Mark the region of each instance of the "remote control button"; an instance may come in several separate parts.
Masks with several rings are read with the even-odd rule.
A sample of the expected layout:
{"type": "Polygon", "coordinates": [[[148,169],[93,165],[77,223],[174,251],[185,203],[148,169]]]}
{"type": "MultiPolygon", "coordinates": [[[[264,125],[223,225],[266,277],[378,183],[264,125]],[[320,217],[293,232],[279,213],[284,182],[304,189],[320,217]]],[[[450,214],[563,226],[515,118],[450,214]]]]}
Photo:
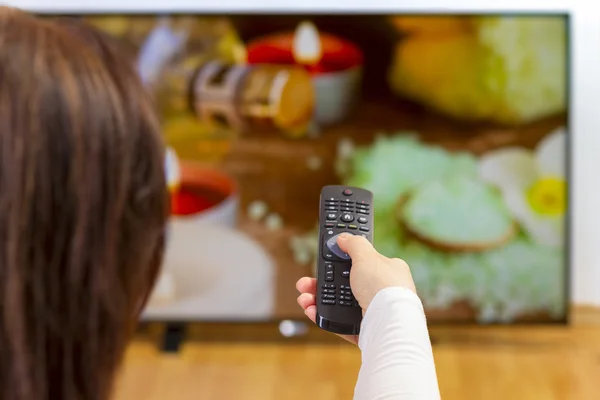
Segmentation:
{"type": "Polygon", "coordinates": [[[322,298],[327,299],[335,299],[336,297],[335,295],[331,294],[326,294],[322,296],[322,298]]]}
{"type": "Polygon", "coordinates": [[[330,198],[326,198],[325,201],[328,201],[333,202],[338,201],[338,198],[334,197],[328,197],[330,198]]]}
{"type": "Polygon", "coordinates": [[[337,211],[337,207],[329,207],[329,206],[324,209],[327,211],[337,211]]]}
{"type": "Polygon", "coordinates": [[[340,211],[347,212],[352,212],[355,211],[351,208],[347,207],[342,207],[341,206],[340,211]]]}
{"type": "Polygon", "coordinates": [[[344,205],[353,205],[354,203],[355,202],[351,199],[347,198],[343,199],[341,199],[341,204],[344,205]]]}
{"type": "Polygon", "coordinates": [[[357,213],[364,214],[364,215],[368,215],[369,213],[368,211],[364,210],[357,210],[357,213]]]}
{"type": "Polygon", "coordinates": [[[359,209],[369,210],[369,207],[361,204],[356,204],[356,208],[359,209]]]}
{"type": "Polygon", "coordinates": [[[352,304],[351,302],[345,301],[339,301],[339,304],[343,306],[351,306],[352,304]]]}
{"type": "Polygon", "coordinates": [[[360,227],[360,230],[364,232],[369,232],[369,229],[366,227],[360,227]]]}
{"type": "Polygon", "coordinates": [[[350,286],[346,285],[342,285],[341,284],[340,289],[346,290],[350,290],[350,286]]]}
{"type": "Polygon", "coordinates": [[[347,222],[351,222],[355,219],[354,218],[351,214],[343,214],[341,218],[342,221],[347,222]]]}
{"type": "Polygon", "coordinates": [[[334,258],[333,254],[329,253],[325,253],[324,256],[327,259],[332,259],[334,258]]]}
{"type": "Polygon", "coordinates": [[[336,287],[336,285],[332,284],[326,284],[322,285],[322,288],[325,289],[335,289],[336,287]]]}
{"type": "Polygon", "coordinates": [[[322,289],[322,293],[325,294],[335,294],[336,291],[333,289],[322,289]]]}
{"type": "Polygon", "coordinates": [[[346,227],[345,224],[337,224],[337,228],[345,228],[346,227]]]}
{"type": "Polygon", "coordinates": [[[357,221],[362,224],[366,224],[368,221],[366,217],[361,217],[363,216],[359,217],[358,217],[357,221]]]}
{"type": "Polygon", "coordinates": [[[342,271],[341,275],[346,278],[350,276],[350,272],[349,270],[345,270],[343,271],[342,271]]]}
{"type": "Polygon", "coordinates": [[[326,304],[335,305],[336,303],[336,301],[335,300],[323,299],[322,300],[322,304],[326,304]]]}
{"type": "Polygon", "coordinates": [[[330,282],[334,281],[334,279],[333,275],[329,276],[326,276],[325,279],[326,282],[330,282]]]}
{"type": "MultiPolygon", "coordinates": [[[[341,299],[349,301],[352,301],[352,297],[350,296],[343,296],[339,298],[341,298],[341,299]]],[[[335,296],[332,297],[335,298],[335,296]]]]}
{"type": "Polygon", "coordinates": [[[333,230],[329,230],[328,229],[327,234],[331,235],[335,232],[333,230]]]}
{"type": "Polygon", "coordinates": [[[357,225],[348,225],[348,228],[351,229],[355,230],[359,228],[358,227],[357,225]]]}
{"type": "Polygon", "coordinates": [[[326,218],[328,219],[326,220],[335,220],[337,219],[337,215],[333,213],[329,213],[331,214],[328,214],[326,218]]]}
{"type": "Polygon", "coordinates": [[[342,192],[343,194],[343,195],[347,196],[351,196],[353,194],[352,190],[348,189],[346,189],[342,192]]]}
{"type": "Polygon", "coordinates": [[[364,201],[357,201],[357,204],[366,205],[364,206],[368,206],[371,204],[367,202],[363,200],[364,201]]]}
{"type": "Polygon", "coordinates": [[[334,271],[334,266],[332,264],[328,264],[325,266],[326,272],[333,271],[334,271]]]}
{"type": "MultiPolygon", "coordinates": [[[[350,259],[349,255],[342,251],[339,247],[337,243],[337,241],[339,234],[334,236],[333,236],[327,240],[326,245],[327,249],[328,249],[334,254],[338,257],[343,260],[350,260],[350,259]]],[[[341,224],[343,228],[345,225],[341,224]]]]}
{"type": "Polygon", "coordinates": [[[325,227],[330,228],[336,227],[335,226],[335,224],[333,223],[327,223],[326,222],[325,227]]]}

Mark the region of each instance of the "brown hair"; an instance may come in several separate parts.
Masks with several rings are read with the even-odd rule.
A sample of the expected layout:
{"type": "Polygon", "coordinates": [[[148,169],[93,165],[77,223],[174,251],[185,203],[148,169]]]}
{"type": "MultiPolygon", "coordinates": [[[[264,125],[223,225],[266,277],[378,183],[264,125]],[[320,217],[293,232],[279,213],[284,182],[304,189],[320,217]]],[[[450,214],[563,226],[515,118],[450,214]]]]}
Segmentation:
{"type": "Polygon", "coordinates": [[[106,400],[110,395],[114,376],[140,312],[152,289],[162,258],[168,199],[163,167],[163,146],[151,99],[142,86],[133,67],[109,40],[74,21],[54,22],[38,19],[16,10],[0,7],[0,304],[0,398],[8,400],[106,400]]]}

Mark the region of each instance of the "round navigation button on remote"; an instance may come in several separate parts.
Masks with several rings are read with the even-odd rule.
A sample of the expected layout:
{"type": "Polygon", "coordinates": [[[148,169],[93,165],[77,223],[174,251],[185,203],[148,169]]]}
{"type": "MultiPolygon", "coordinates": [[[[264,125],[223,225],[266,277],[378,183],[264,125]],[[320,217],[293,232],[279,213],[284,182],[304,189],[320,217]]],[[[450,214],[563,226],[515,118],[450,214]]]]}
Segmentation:
{"type": "Polygon", "coordinates": [[[348,189],[346,189],[343,191],[343,195],[347,196],[351,196],[353,194],[352,190],[348,189]]]}
{"type": "MultiPolygon", "coordinates": [[[[326,245],[327,249],[331,251],[333,254],[343,260],[350,260],[350,256],[344,252],[340,249],[337,243],[338,238],[341,233],[334,236],[333,236],[327,240],[326,245]]],[[[351,234],[353,234],[350,232],[345,232],[351,234]]]]}
{"type": "Polygon", "coordinates": [[[347,222],[351,222],[355,219],[354,218],[351,214],[343,214],[341,218],[342,221],[347,222]]]}

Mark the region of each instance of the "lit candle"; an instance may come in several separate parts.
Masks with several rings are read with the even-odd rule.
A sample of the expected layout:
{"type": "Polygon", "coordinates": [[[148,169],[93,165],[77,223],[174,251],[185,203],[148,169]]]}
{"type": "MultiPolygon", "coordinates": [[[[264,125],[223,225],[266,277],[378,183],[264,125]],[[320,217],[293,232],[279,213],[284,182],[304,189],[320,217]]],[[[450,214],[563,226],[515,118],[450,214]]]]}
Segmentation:
{"type": "Polygon", "coordinates": [[[301,65],[314,66],[318,64],[322,57],[322,49],[320,37],[316,26],[310,22],[302,22],[297,28],[293,38],[293,42],[292,53],[296,62],[301,65]]]}
{"type": "Polygon", "coordinates": [[[327,125],[339,122],[348,116],[356,102],[362,77],[363,53],[355,44],[334,35],[319,32],[316,26],[310,22],[301,22],[294,32],[278,33],[257,39],[247,44],[247,63],[252,64],[277,64],[301,66],[310,72],[316,95],[314,118],[319,125],[327,125]]]}
{"type": "Polygon", "coordinates": [[[169,191],[173,193],[177,192],[180,186],[181,182],[181,172],[180,168],[179,161],[175,152],[171,147],[167,147],[165,154],[165,169],[167,184],[169,191]]]}
{"type": "MultiPolygon", "coordinates": [[[[170,147],[166,149],[165,165],[167,181],[167,185],[171,196],[171,214],[177,216],[194,215],[215,206],[215,200],[206,194],[206,190],[203,186],[197,187],[190,182],[192,179],[188,176],[184,183],[182,180],[182,166],[174,150],[170,147]]],[[[191,168],[187,167],[186,171],[191,168]]]]}

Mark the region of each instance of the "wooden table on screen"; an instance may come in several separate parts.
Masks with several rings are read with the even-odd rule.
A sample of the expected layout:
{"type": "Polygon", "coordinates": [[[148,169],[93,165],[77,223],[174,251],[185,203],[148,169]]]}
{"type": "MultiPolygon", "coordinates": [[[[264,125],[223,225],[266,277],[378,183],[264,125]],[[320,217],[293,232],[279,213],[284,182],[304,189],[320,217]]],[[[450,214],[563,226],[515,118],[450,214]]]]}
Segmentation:
{"type": "MultiPolygon", "coordinates": [[[[567,115],[559,115],[517,127],[501,127],[484,124],[463,123],[438,115],[412,103],[389,100],[378,102],[366,102],[359,106],[353,116],[344,122],[321,132],[320,137],[295,140],[276,135],[248,134],[235,142],[225,162],[225,168],[239,180],[241,194],[241,220],[240,229],[250,234],[270,252],[278,266],[276,311],[274,319],[305,318],[296,302],[297,295],[295,285],[298,278],[311,274],[311,267],[295,263],[289,244],[291,237],[314,229],[318,216],[318,202],[321,186],[339,183],[334,168],[338,142],[342,139],[349,138],[357,145],[370,144],[378,133],[392,134],[402,131],[412,131],[419,134],[425,143],[441,146],[450,151],[468,151],[476,155],[502,146],[517,145],[532,149],[549,131],[566,123],[567,115]],[[245,211],[250,203],[257,200],[263,201],[274,211],[282,217],[285,225],[283,229],[271,232],[262,224],[251,221],[245,217],[245,211]],[[317,155],[322,161],[322,166],[316,171],[307,167],[307,158],[317,155]]],[[[455,321],[472,321],[476,313],[468,303],[461,302],[446,310],[428,310],[429,320],[434,322],[455,321]]],[[[526,320],[548,320],[548,316],[541,314],[522,316],[526,320]]]]}

